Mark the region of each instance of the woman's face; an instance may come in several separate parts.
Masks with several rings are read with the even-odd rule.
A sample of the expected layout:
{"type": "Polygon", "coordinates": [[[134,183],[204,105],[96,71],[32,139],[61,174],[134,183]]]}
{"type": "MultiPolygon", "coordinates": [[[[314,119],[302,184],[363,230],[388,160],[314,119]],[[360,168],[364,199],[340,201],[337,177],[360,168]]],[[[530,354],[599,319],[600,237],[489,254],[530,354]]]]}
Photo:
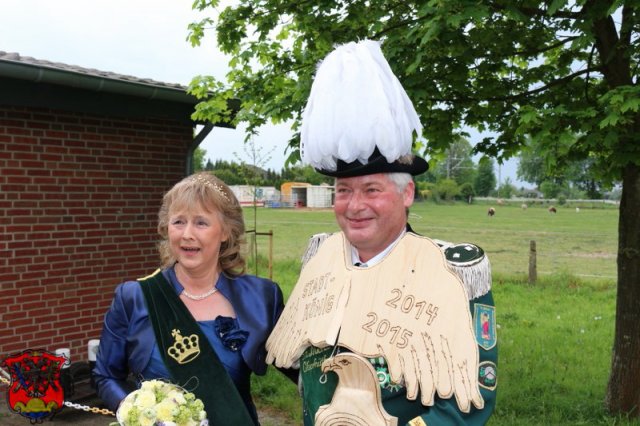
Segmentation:
{"type": "Polygon", "coordinates": [[[195,274],[211,272],[213,270],[218,270],[218,260],[221,243],[227,240],[227,236],[223,229],[221,216],[218,212],[212,213],[208,212],[201,207],[172,211],[170,212],[168,227],[169,244],[173,255],[183,269],[195,274]]]}

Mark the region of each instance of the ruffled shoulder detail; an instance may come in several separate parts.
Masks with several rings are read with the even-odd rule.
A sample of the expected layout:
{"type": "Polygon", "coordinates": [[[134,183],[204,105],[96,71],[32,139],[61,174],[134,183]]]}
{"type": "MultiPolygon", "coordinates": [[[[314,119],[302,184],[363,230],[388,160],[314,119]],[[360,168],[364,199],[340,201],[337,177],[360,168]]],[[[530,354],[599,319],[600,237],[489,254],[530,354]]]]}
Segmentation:
{"type": "Polygon", "coordinates": [[[220,316],[214,320],[214,328],[216,333],[225,347],[233,351],[237,351],[241,349],[247,341],[250,332],[240,329],[236,318],[220,316]]]}

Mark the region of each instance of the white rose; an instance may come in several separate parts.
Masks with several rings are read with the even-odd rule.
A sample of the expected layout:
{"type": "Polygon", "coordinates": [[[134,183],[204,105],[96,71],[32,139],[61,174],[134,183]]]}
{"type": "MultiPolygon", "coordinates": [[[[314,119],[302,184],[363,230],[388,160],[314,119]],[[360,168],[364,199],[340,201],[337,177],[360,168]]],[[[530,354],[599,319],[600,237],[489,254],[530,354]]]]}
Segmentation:
{"type": "Polygon", "coordinates": [[[119,409],[118,410],[122,418],[126,418],[133,407],[133,405],[129,399],[125,399],[120,405],[119,409]]]}
{"type": "Polygon", "coordinates": [[[141,384],[141,389],[144,390],[152,391],[153,392],[156,387],[160,384],[160,381],[156,380],[150,380],[148,381],[143,381],[141,384]]]}
{"type": "Polygon", "coordinates": [[[146,390],[140,389],[142,390],[137,391],[137,395],[135,401],[135,405],[139,407],[141,410],[152,407],[156,404],[156,400],[155,393],[150,390],[146,390]]]}
{"type": "Polygon", "coordinates": [[[153,418],[149,418],[143,415],[139,417],[139,420],[140,426],[153,426],[155,423],[155,417],[153,418]]]}
{"type": "Polygon", "coordinates": [[[182,392],[177,390],[171,390],[167,396],[167,398],[172,400],[176,402],[178,405],[182,405],[186,403],[186,400],[182,392]]]}
{"type": "Polygon", "coordinates": [[[159,403],[156,407],[157,419],[164,422],[172,420],[178,407],[176,403],[171,399],[165,399],[159,403]]]}

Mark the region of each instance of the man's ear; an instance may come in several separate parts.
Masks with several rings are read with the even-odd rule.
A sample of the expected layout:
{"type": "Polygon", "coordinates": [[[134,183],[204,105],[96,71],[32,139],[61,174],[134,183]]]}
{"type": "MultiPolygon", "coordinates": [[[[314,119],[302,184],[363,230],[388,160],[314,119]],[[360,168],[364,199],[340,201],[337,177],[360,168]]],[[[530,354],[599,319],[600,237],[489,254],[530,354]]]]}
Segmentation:
{"type": "Polygon", "coordinates": [[[408,208],[409,207],[413,204],[415,193],[415,183],[411,180],[406,186],[403,193],[404,205],[404,206],[408,208]]]}

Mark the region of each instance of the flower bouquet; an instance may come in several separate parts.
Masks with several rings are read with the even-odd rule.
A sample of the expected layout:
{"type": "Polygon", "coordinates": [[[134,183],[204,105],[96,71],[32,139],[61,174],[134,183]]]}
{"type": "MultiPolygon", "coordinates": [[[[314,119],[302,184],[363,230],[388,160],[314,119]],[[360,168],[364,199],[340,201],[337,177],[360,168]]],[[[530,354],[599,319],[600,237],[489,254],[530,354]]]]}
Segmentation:
{"type": "Polygon", "coordinates": [[[202,401],[196,398],[194,394],[186,391],[178,386],[159,380],[150,380],[142,382],[141,388],[132,392],[124,398],[117,411],[116,418],[120,426],[150,426],[154,425],[169,426],[208,426],[207,416],[202,401]]]}

